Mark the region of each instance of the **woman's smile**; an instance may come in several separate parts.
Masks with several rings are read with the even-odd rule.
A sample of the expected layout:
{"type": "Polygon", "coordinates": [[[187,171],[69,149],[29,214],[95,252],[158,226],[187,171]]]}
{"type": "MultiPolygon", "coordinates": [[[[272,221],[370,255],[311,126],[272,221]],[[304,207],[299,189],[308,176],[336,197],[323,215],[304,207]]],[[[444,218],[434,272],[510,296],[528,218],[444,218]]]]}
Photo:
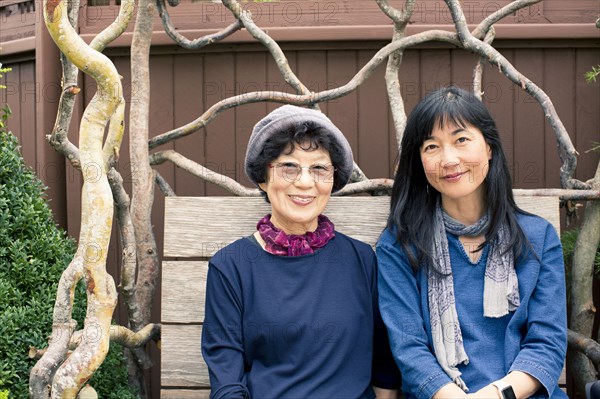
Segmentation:
{"type": "Polygon", "coordinates": [[[289,195],[289,197],[294,203],[298,205],[303,206],[310,204],[315,198],[315,196],[303,195],[289,195]]]}

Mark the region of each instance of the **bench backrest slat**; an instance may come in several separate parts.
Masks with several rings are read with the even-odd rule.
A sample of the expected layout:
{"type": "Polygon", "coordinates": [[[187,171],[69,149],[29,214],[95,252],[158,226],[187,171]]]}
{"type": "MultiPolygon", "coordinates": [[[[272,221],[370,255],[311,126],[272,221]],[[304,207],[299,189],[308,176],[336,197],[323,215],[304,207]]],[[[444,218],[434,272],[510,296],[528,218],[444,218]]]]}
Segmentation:
{"type": "MultiPolygon", "coordinates": [[[[167,260],[162,263],[162,289],[161,312],[162,333],[161,342],[161,398],[208,398],[209,381],[207,368],[202,359],[200,347],[208,259],[221,248],[239,238],[252,234],[256,229],[256,222],[270,210],[270,206],[261,198],[219,197],[168,197],[165,201],[165,223],[164,256],[167,260]]],[[[389,197],[362,196],[358,197],[332,197],[324,213],[334,222],[337,230],[374,246],[386,223],[389,210],[389,197]]],[[[556,229],[560,232],[559,202],[557,197],[537,197],[516,196],[517,204],[526,211],[539,215],[550,221],[556,229]]]]}
{"type": "MultiPolygon", "coordinates": [[[[165,205],[165,224],[164,257],[210,257],[221,248],[239,238],[252,234],[256,229],[256,222],[270,210],[270,206],[261,198],[215,197],[167,197],[165,205]]],[[[336,229],[348,235],[373,245],[386,224],[389,208],[389,197],[370,197],[332,197],[324,213],[334,222],[336,229]]],[[[530,197],[518,196],[516,201],[523,209],[546,218],[559,230],[558,197],[530,197]]]]}

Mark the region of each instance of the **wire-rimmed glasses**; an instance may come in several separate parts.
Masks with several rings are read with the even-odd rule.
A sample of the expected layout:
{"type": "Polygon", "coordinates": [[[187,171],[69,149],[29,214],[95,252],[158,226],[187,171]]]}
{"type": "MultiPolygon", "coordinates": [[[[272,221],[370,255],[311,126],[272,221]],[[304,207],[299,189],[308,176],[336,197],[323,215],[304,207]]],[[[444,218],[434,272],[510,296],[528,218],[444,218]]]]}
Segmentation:
{"type": "Polygon", "coordinates": [[[281,162],[279,163],[272,163],[268,164],[268,167],[277,169],[281,177],[288,181],[296,182],[300,177],[303,169],[307,169],[310,175],[315,182],[333,182],[333,176],[335,169],[332,164],[321,164],[317,163],[309,166],[300,166],[299,164],[292,162],[281,162]]]}

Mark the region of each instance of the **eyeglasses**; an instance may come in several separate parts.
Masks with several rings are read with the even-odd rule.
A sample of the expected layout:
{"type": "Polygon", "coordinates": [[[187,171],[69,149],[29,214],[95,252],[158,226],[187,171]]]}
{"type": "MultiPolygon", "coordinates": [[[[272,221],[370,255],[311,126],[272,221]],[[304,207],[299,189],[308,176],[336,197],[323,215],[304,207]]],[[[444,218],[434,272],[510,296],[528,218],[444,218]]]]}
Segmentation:
{"type": "Polygon", "coordinates": [[[303,169],[308,169],[308,172],[315,182],[333,182],[332,178],[333,174],[336,169],[332,165],[318,164],[314,164],[310,166],[300,166],[299,164],[291,162],[283,162],[281,163],[272,163],[268,164],[268,168],[274,168],[278,170],[281,177],[288,181],[296,182],[300,177],[303,169]]]}

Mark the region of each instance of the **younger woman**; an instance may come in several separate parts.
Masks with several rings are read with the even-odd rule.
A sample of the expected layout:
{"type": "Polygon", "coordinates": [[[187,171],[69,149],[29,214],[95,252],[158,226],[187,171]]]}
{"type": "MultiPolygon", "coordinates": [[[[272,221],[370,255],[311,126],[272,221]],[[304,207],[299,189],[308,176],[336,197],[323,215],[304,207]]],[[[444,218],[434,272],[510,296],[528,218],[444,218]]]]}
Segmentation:
{"type": "Polygon", "coordinates": [[[408,397],[427,398],[567,398],[557,385],[566,353],[566,300],[562,251],[556,232],[546,220],[520,210],[514,202],[510,175],[494,120],[482,102],[462,89],[450,86],[431,93],[418,104],[409,117],[402,142],[400,158],[393,188],[388,226],[377,244],[379,293],[381,314],[388,329],[393,355],[402,373],[403,387],[408,397]]]}

